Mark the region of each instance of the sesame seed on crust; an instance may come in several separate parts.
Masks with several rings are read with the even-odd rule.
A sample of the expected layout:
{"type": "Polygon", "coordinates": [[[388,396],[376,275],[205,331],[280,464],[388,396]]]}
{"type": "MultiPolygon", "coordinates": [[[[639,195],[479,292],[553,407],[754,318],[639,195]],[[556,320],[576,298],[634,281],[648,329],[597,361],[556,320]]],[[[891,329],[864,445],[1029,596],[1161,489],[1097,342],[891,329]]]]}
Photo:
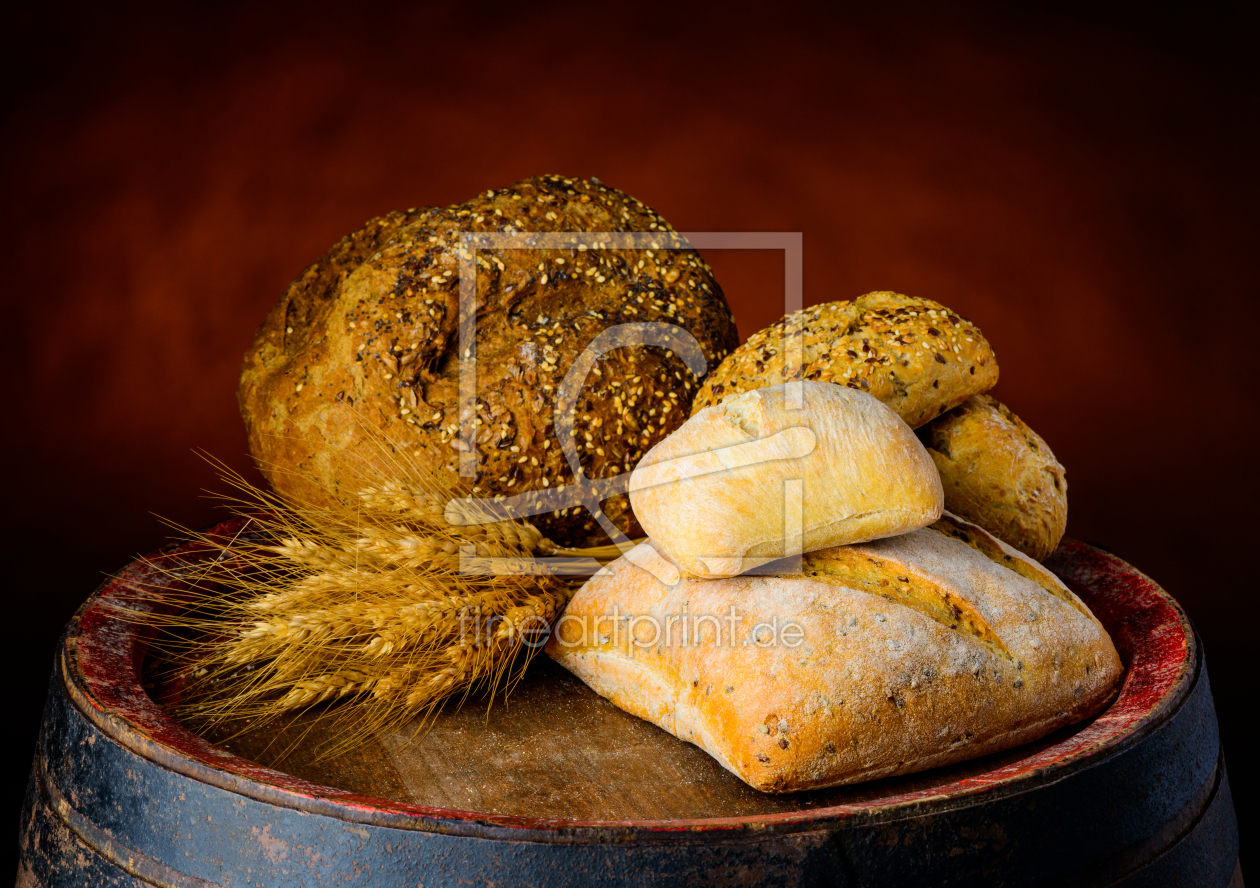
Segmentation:
{"type": "MultiPolygon", "coordinates": [[[[267,318],[247,356],[238,392],[252,451],[279,491],[310,501],[340,489],[337,465],[374,458],[369,435],[400,440],[404,451],[454,473],[459,457],[458,330],[461,232],[650,231],[655,248],[639,250],[587,248],[479,251],[476,276],[478,397],[470,419],[476,433],[477,479],[482,495],[497,496],[570,484],[574,480],[555,433],[554,394],[573,362],[599,333],[617,324],[659,320],[680,327],[699,341],[709,367],[715,367],[738,343],[734,320],[707,263],[691,249],[663,249],[684,242],[652,209],[617,190],[588,180],[543,175],[480,194],[464,204],[389,213],[347,236],[299,276],[267,318]],[[306,386],[299,396],[291,379],[301,372],[306,386]]],[[[686,420],[686,409],[663,409],[677,402],[686,407],[699,384],[679,358],[656,347],[620,348],[601,359],[586,380],[578,407],[579,460],[585,475],[602,478],[627,471],[650,447],[686,420]]],[[[546,535],[560,543],[593,544],[605,539],[584,508],[532,519],[546,535]]],[[[624,496],[606,501],[603,513],[633,535],[640,533],[624,496]]]]}

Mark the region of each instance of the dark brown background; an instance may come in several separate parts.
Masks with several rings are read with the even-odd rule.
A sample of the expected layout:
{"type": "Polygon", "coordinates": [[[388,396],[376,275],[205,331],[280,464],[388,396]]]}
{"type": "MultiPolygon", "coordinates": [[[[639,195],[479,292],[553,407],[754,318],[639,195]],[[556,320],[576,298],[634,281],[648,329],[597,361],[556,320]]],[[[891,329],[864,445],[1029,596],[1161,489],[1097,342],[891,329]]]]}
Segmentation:
{"type": "MultiPolygon", "coordinates": [[[[772,3],[746,9],[624,4],[612,12],[588,2],[531,12],[380,7],[336,14],[313,7],[131,7],[30,12],[6,29],[0,265],[3,269],[6,628],[15,657],[5,687],[14,747],[4,799],[16,817],[57,631],[101,576],[167,535],[150,511],[199,527],[216,515],[198,492],[215,478],[190,450],[202,447],[242,470],[250,465],[233,397],[240,357],[266,311],[300,269],[369,216],[418,204],[446,204],[538,172],[596,176],[652,204],[679,229],[803,231],[807,304],[888,288],[940,300],[980,323],[1002,361],[998,395],[1045,436],[1070,471],[1070,535],[1103,544],[1151,574],[1183,602],[1204,636],[1240,814],[1246,813],[1255,783],[1245,713],[1255,706],[1255,575],[1257,282],[1255,28],[1222,11],[1187,16],[1137,7],[1100,19],[1064,12],[1016,15],[981,6],[836,14],[772,3]]],[[[782,264],[775,255],[712,254],[744,337],[779,316],[782,264]]]]}

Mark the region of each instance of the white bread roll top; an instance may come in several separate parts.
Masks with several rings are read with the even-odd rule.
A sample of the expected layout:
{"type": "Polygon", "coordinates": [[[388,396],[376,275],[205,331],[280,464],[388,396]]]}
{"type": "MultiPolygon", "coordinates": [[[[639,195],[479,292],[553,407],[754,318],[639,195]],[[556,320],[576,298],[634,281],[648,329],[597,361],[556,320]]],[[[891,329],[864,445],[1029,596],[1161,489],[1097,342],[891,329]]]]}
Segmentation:
{"type": "Polygon", "coordinates": [[[867,393],[829,383],[803,381],[750,391],[700,411],[646,454],[630,477],[630,498],[635,514],[659,551],[692,575],[710,578],[733,576],[786,556],[905,533],[936,521],[943,511],[943,491],[938,472],[922,444],[895,412],[867,393]]]}

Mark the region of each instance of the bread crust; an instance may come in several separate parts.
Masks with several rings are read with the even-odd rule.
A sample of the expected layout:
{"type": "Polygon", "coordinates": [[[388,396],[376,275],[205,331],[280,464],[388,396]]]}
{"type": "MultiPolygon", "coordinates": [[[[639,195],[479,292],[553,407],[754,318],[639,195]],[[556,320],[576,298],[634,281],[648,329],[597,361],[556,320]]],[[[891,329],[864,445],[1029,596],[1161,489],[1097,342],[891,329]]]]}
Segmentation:
{"type": "MultiPolygon", "coordinates": [[[[459,458],[458,372],[459,240],[460,232],[650,232],[666,243],[683,243],[665,220],[640,201],[596,181],[542,175],[452,206],[421,208],[381,216],[342,240],[298,277],[264,322],[244,360],[238,397],[252,452],[276,490],[302,502],[321,503],[401,455],[455,475],[459,458]]],[[[477,278],[477,494],[508,495],[571,483],[572,476],[555,435],[554,392],[576,358],[599,333],[616,324],[655,321],[676,325],[697,339],[711,369],[739,343],[734,320],[709,267],[693,249],[481,250],[477,278]]],[[[699,383],[679,358],[655,347],[620,348],[599,361],[587,377],[574,419],[580,462],[587,477],[607,477],[628,471],[647,450],[684,421],[699,383]]],[[[597,544],[607,540],[586,511],[576,507],[532,519],[546,535],[562,544],[597,544]]],[[[605,501],[604,513],[632,535],[639,533],[624,495],[605,501]]]]}
{"type": "Polygon", "coordinates": [[[805,379],[830,382],[867,392],[892,408],[913,429],[997,383],[998,371],[997,357],[976,326],[939,303],[888,291],[875,291],[851,301],[831,302],[803,309],[758,332],[727,357],[702,386],[692,406],[693,414],[734,394],[786,382],[784,344],[788,336],[800,335],[803,348],[802,374],[805,379]]]}
{"type": "Polygon", "coordinates": [[[709,752],[725,767],[759,791],[786,792],[858,782],[949,764],[1025,743],[1098,712],[1114,695],[1123,669],[1110,638],[1086,607],[1047,570],[1001,543],[993,543],[1040,575],[1038,583],[997,564],[964,543],[928,529],[836,551],[872,562],[867,573],[896,585],[902,577],[929,593],[950,596],[970,607],[991,637],[934,616],[930,608],[901,603],[819,570],[828,553],[814,553],[812,576],[683,579],[671,588],[623,558],[589,581],[573,598],[546,652],[616,705],[709,752]],[[663,623],[683,612],[693,619],[694,643],[650,643],[645,615],[663,623]],[[777,644],[756,643],[755,626],[778,620],[777,644]],[[729,636],[700,615],[728,615],[733,607],[738,617],[729,636]],[[792,648],[782,626],[800,625],[801,642],[792,648]]]}
{"type": "Polygon", "coordinates": [[[701,577],[732,576],[791,554],[903,533],[939,519],[943,505],[941,482],[934,465],[912,430],[888,407],[864,392],[820,382],[804,382],[748,391],[697,413],[645,456],[630,478],[630,497],[636,515],[657,548],[685,572],[701,577]],[[790,388],[799,385],[800,409],[795,409],[790,388]]]}
{"type": "Polygon", "coordinates": [[[946,509],[980,526],[998,538],[1036,560],[1043,560],[1055,550],[1065,531],[1067,516],[1067,483],[1064,470],[1045,441],[1007,407],[987,394],[972,398],[917,431],[942,477],[946,509]]]}

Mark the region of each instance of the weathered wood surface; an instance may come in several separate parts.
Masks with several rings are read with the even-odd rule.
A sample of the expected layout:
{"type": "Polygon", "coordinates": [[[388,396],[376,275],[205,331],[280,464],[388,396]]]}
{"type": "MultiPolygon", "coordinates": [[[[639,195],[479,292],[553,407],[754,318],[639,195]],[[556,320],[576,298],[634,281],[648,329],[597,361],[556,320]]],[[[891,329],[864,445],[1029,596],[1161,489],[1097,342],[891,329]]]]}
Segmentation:
{"type": "Polygon", "coordinates": [[[527,817],[606,821],[679,820],[776,814],[829,808],[839,805],[879,805],[881,799],[909,792],[947,788],[965,779],[1016,763],[1069,737],[1088,723],[1066,728],[1032,744],[951,767],[874,782],[819,791],[771,795],[750,788],[697,747],[615,707],[545,656],[540,654],[507,700],[471,700],[461,707],[448,707],[426,732],[403,728],[346,756],[320,759],[316,751],[331,738],[326,722],[300,720],[278,735],[269,729],[235,736],[220,732],[222,747],[254,761],[271,761],[269,752],[304,738],[277,767],[305,779],[362,794],[433,807],[527,817]]]}

